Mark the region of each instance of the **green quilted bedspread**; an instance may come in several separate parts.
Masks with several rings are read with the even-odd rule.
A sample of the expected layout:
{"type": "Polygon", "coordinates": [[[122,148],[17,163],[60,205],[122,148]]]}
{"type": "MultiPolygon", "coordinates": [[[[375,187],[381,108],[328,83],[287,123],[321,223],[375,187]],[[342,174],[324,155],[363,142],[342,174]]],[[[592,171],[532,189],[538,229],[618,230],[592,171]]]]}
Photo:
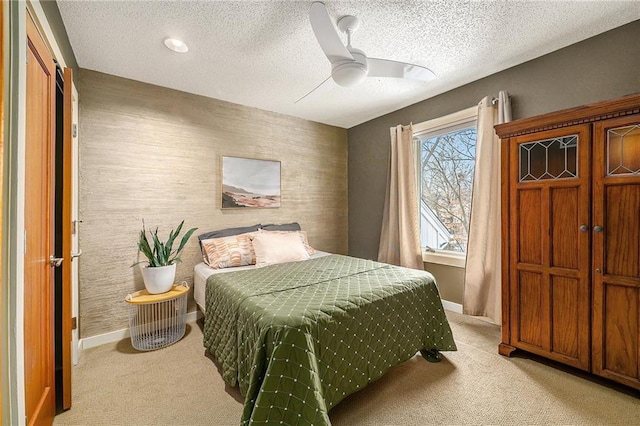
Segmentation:
{"type": "Polygon", "coordinates": [[[329,425],[328,411],[345,397],[380,377],[392,367],[412,357],[421,349],[457,350],[443,309],[435,281],[430,273],[339,255],[332,255],[310,260],[209,276],[207,283],[204,345],[214,355],[220,366],[224,380],[232,386],[238,385],[245,399],[242,424],[329,425]]]}

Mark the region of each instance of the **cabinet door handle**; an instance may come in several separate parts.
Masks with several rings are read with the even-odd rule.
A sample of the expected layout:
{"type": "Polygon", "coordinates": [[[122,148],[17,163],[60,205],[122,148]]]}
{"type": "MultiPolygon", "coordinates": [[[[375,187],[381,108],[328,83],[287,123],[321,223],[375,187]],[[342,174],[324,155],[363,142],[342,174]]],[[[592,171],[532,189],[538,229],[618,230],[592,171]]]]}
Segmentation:
{"type": "Polygon", "coordinates": [[[579,229],[582,232],[587,232],[588,230],[588,226],[584,224],[580,226],[579,229]]]}
{"type": "Polygon", "coordinates": [[[595,227],[594,225],[593,231],[597,233],[601,233],[603,230],[603,228],[601,226],[597,225],[595,227]]]}

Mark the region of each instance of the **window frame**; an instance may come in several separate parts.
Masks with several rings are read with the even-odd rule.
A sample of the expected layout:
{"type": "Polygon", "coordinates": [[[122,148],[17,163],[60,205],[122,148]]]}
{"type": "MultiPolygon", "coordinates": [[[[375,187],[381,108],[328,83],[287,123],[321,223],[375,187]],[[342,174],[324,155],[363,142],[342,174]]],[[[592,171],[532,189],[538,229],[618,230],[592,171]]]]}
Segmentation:
{"type": "MultiPolygon", "coordinates": [[[[421,135],[443,131],[453,127],[472,122],[477,122],[478,114],[478,106],[473,106],[457,112],[433,119],[418,123],[412,126],[413,137],[419,138],[421,135]]],[[[466,266],[466,253],[443,250],[427,251],[422,247],[422,258],[424,262],[463,268],[466,266]]],[[[419,142],[416,142],[416,182],[420,188],[421,168],[419,142]]],[[[420,191],[417,191],[416,207],[420,216],[421,196],[420,191]]]]}

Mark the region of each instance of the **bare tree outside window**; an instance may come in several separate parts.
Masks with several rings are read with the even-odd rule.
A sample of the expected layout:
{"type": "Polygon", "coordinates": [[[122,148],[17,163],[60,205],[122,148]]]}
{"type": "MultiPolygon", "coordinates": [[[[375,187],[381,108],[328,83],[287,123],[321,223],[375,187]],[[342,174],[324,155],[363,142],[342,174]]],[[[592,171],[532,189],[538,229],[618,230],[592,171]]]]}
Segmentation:
{"type": "Polygon", "coordinates": [[[440,239],[437,247],[429,247],[434,249],[466,252],[468,237],[472,190],[475,158],[476,130],[475,126],[422,138],[418,137],[420,151],[421,169],[421,205],[423,220],[440,221],[437,225],[437,229],[446,229],[449,233],[448,238],[440,239]],[[431,212],[424,211],[429,208],[431,212]]]}

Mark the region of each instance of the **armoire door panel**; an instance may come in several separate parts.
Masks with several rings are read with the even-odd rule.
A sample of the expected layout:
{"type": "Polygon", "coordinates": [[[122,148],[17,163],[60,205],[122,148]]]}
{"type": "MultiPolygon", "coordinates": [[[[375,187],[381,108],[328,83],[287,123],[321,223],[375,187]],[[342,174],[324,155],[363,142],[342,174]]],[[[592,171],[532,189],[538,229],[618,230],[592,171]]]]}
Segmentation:
{"type": "Polygon", "coordinates": [[[579,358],[579,338],[581,325],[579,321],[580,299],[580,295],[579,280],[555,276],[551,276],[551,304],[552,352],[558,353],[571,358],[579,358]]]}
{"type": "Polygon", "coordinates": [[[571,188],[550,188],[550,195],[551,215],[550,222],[551,244],[551,266],[572,269],[577,269],[579,266],[580,254],[581,251],[579,235],[580,230],[579,211],[578,207],[579,203],[579,187],[573,187],[571,188]]]}
{"type": "Polygon", "coordinates": [[[589,335],[589,321],[590,205],[590,125],[577,125],[566,128],[550,130],[516,137],[510,140],[510,175],[509,198],[512,202],[509,210],[510,260],[510,346],[520,348],[586,370],[590,364],[589,335]]]}
{"type": "Polygon", "coordinates": [[[605,197],[606,203],[605,216],[602,225],[605,231],[604,238],[604,257],[605,273],[618,276],[640,278],[640,228],[638,224],[640,220],[640,184],[629,184],[624,186],[620,185],[605,186],[605,197]]]}
{"type": "Polygon", "coordinates": [[[592,352],[594,373],[640,389],[640,377],[638,371],[640,367],[640,199],[640,133],[640,118],[636,115],[617,117],[594,124],[594,131],[593,224],[602,228],[593,233],[593,285],[592,352]]]}
{"type": "Polygon", "coordinates": [[[638,298],[640,293],[638,288],[624,286],[604,285],[604,308],[603,341],[604,345],[603,362],[603,369],[629,378],[638,379],[638,362],[639,358],[638,345],[639,332],[638,321],[638,298]]]}
{"type": "Polygon", "coordinates": [[[518,316],[518,341],[526,343],[541,348],[543,347],[544,324],[543,313],[543,294],[544,294],[542,274],[538,273],[524,272],[520,272],[518,282],[518,304],[517,308],[518,316]]]}
{"type": "Polygon", "coordinates": [[[542,217],[541,213],[542,195],[542,190],[538,188],[533,189],[522,189],[518,191],[518,232],[519,262],[538,265],[542,264],[542,217]]]}

